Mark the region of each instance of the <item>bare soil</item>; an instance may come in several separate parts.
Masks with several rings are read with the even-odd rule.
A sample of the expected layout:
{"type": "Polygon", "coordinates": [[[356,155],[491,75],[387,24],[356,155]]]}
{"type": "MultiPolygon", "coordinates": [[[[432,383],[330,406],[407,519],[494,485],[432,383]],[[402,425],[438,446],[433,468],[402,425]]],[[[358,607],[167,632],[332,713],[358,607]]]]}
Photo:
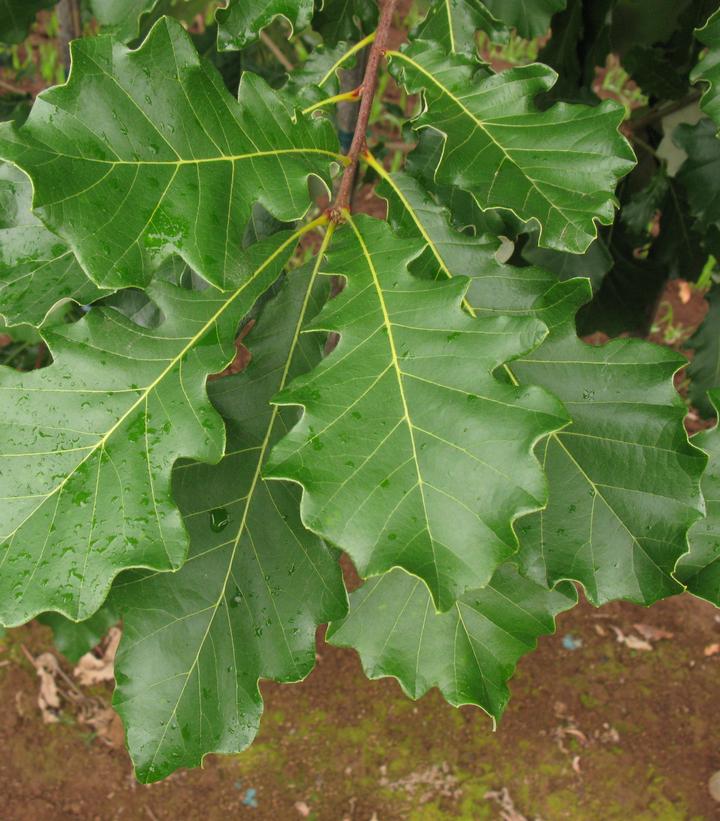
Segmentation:
{"type": "MultiPolygon", "coordinates": [[[[416,703],[405,698],[395,680],[366,681],[355,654],[320,644],[317,669],[299,685],[263,685],[267,709],[257,742],[238,756],[209,757],[203,770],[183,771],[163,782],[146,787],[135,783],[125,748],[109,746],[64,711],[59,724],[43,725],[36,703],[39,681],[20,648],[21,641],[34,655],[49,648],[49,632],[38,624],[12,631],[0,645],[0,781],[4,793],[0,817],[9,821],[59,821],[63,819],[219,819],[232,818],[379,821],[502,818],[500,804],[485,794],[505,788],[519,818],[660,821],[720,818],[720,807],[708,794],[708,779],[720,766],[720,732],[717,721],[719,654],[705,655],[706,648],[720,641],[720,615],[714,607],[684,594],[648,609],[620,602],[597,610],[585,604],[560,617],[557,634],[540,640],[538,651],[523,659],[511,684],[513,699],[496,733],[486,715],[474,708],[452,709],[434,691],[416,703]],[[633,650],[618,641],[613,626],[638,637],[637,622],[670,631],[673,638],[651,641],[653,650],[633,650]]],[[[109,700],[110,688],[96,692],[109,700]]]]}

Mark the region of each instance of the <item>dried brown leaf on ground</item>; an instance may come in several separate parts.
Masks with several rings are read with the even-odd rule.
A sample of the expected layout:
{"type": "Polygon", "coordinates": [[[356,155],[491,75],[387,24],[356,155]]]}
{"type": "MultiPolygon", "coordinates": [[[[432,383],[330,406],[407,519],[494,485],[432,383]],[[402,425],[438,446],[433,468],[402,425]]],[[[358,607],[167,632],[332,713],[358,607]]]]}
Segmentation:
{"type": "Polygon", "coordinates": [[[704,648],[704,656],[709,657],[720,653],[720,643],[711,643],[704,648]]]}
{"type": "Polygon", "coordinates": [[[73,672],[74,676],[81,685],[88,686],[104,682],[110,682],[114,680],[114,659],[122,633],[118,627],[111,627],[102,646],[101,656],[97,656],[94,652],[90,652],[81,657],[73,672]]]}
{"type": "Polygon", "coordinates": [[[672,639],[674,635],[673,633],[664,629],[653,625],[642,623],[635,623],[633,626],[642,637],[648,641],[652,642],[667,639],[672,639]]]}
{"type": "Polygon", "coordinates": [[[615,632],[617,642],[625,645],[629,648],[635,650],[648,651],[652,651],[653,648],[650,642],[635,635],[631,634],[626,635],[620,628],[614,625],[610,625],[610,628],[615,632]]]}
{"type": "Polygon", "coordinates": [[[58,723],[61,704],[61,698],[56,681],[59,670],[58,660],[49,651],[41,654],[33,661],[36,672],[40,680],[40,685],[37,702],[44,723],[58,723]]]}

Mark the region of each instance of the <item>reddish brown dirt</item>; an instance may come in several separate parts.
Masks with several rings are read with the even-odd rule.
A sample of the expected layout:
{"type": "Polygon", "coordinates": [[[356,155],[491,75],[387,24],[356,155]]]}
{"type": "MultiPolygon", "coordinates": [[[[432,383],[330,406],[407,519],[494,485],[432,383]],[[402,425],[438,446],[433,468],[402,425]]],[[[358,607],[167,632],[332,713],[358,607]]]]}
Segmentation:
{"type": "Polygon", "coordinates": [[[318,821],[500,818],[498,806],[484,797],[487,790],[507,787],[518,811],[530,818],[557,819],[713,819],[720,815],[706,788],[709,776],[720,767],[720,733],[716,719],[720,655],[704,656],[704,648],[720,640],[720,624],[715,608],[684,595],[648,609],[617,603],[597,611],[585,604],[560,618],[558,635],[542,638],[538,651],[523,660],[512,683],[513,700],[497,732],[492,734],[489,720],[476,708],[453,710],[434,691],[414,705],[404,697],[393,680],[367,682],[354,654],[321,645],[318,668],[304,683],[293,686],[264,684],[267,710],[258,742],[242,756],[208,758],[205,769],[179,773],[156,786],[136,785],[125,750],[110,749],[77,724],[43,725],[36,705],[37,679],[17,645],[22,639],[33,653],[48,648],[48,631],[37,626],[14,631],[7,642],[0,671],[0,782],[3,786],[2,818],[11,821],[59,821],[63,819],[224,819],[230,817],[272,820],[303,818],[295,803],[303,802],[318,821]],[[652,652],[634,651],[616,642],[610,624],[630,633],[637,621],[672,631],[674,638],[655,643],[652,652]],[[564,649],[562,638],[570,635],[583,644],[573,651],[564,649]],[[243,803],[253,789],[256,808],[243,803]]]}

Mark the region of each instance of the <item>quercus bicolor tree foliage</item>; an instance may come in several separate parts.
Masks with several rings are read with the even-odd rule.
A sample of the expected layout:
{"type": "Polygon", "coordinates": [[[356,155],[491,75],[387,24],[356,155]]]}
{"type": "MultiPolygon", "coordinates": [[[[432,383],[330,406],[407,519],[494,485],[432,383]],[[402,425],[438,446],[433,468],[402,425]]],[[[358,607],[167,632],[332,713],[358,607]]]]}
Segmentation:
{"type": "MultiPolygon", "coordinates": [[[[236,752],[251,744],[262,714],[259,680],[299,681],[315,664],[315,628],[328,623],[328,641],[357,650],[369,677],[394,676],[413,699],[436,686],[453,705],[475,704],[499,720],[515,665],[577,600],[578,586],[595,606],[618,598],[647,605],[686,589],[720,606],[719,444],[715,428],[688,439],[674,377],[687,360],[638,334],[667,276],[709,281],[720,245],[720,107],[717,96],[720,35],[719,3],[639,3],[575,0],[433,0],[415,29],[401,32],[395,0],[342,2],[228,0],[215,13],[216,48],[203,48],[175,16],[206,9],[207,3],[148,0],[90,0],[85,11],[100,24],[72,44],[69,80],[38,95],[29,113],[0,125],[0,312],[8,328],[32,325],[47,343],[52,363],[31,371],[0,368],[0,624],[13,627],[40,615],[74,656],[117,618],[123,621],[114,696],[139,779],[152,782],[213,752],[236,752]],[[266,27],[315,46],[305,61],[280,83],[246,67],[238,80],[232,65],[266,38],[266,27]],[[635,110],[595,96],[595,75],[611,51],[621,57],[647,97],[635,110]],[[386,72],[403,92],[405,149],[396,157],[370,126],[384,104],[377,83],[386,72]],[[542,36],[539,62],[495,71],[478,50],[480,32],[493,43],[542,36]],[[667,113],[698,102],[704,118],[670,135],[687,156],[673,171],[657,151],[667,113]],[[342,102],[359,106],[352,146],[342,153],[333,108],[342,102]],[[366,182],[384,202],[384,218],[362,214],[355,192],[366,182]],[[360,59],[366,70],[359,88],[342,86],[342,72],[360,59]],[[339,562],[345,553],[362,582],[348,595],[339,562]],[[580,338],[591,329],[632,334],[594,346],[580,338]],[[216,379],[235,359],[240,332],[250,363],[216,379]],[[56,306],[69,301],[84,309],[58,322],[56,306]]],[[[713,291],[709,316],[693,338],[690,399],[708,417],[720,400],[719,316],[713,291]]],[[[2,40],[19,41],[44,4],[2,0],[2,40]]]]}

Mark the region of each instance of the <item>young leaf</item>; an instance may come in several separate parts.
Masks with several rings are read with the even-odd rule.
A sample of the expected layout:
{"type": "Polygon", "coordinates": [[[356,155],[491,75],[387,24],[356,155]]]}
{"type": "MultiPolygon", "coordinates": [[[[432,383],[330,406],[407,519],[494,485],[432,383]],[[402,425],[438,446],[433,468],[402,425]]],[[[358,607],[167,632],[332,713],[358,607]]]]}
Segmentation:
{"type": "Polygon", "coordinates": [[[103,602],[114,576],[125,567],[144,567],[162,570],[178,568],[185,558],[187,537],[171,493],[170,478],[173,464],[180,456],[216,463],[224,452],[224,427],[204,392],[207,375],[222,370],[235,356],[233,341],[238,322],[279,274],[300,234],[280,234],[252,248],[256,272],[234,291],[222,292],[213,287],[193,292],[157,280],[146,291],[165,316],[165,322],[151,331],[133,324],[111,309],[94,309],[80,322],[43,331],[54,361],[48,368],[26,374],[0,368],[0,391],[4,399],[4,417],[0,435],[0,569],[0,622],[10,626],[23,623],[41,611],[55,610],[77,621],[89,617],[103,602]]]}
{"type": "Polygon", "coordinates": [[[618,129],[624,109],[615,102],[606,101],[595,107],[559,103],[542,112],[535,108],[533,98],[552,87],[557,76],[550,68],[537,64],[515,68],[482,80],[474,77],[477,64],[463,55],[446,56],[436,47],[418,40],[408,52],[389,52],[399,65],[398,76],[409,91],[424,93],[426,109],[415,121],[415,128],[432,127],[445,135],[445,149],[436,173],[438,181],[471,191],[481,208],[506,208],[523,220],[534,220],[540,227],[539,245],[582,254],[597,235],[596,222],[608,224],[613,220],[615,184],[634,164],[634,153],[618,129]]]}
{"type": "Polygon", "coordinates": [[[691,379],[688,394],[691,402],[706,418],[715,415],[716,407],[707,391],[720,388],[720,289],[716,284],[706,296],[709,306],[708,313],[687,344],[695,353],[687,369],[687,375],[691,379]]]}
{"type": "Polygon", "coordinates": [[[144,286],[160,263],[175,252],[208,281],[228,289],[250,273],[248,255],[240,243],[254,203],[259,202],[277,218],[286,221],[301,217],[309,207],[308,176],[326,174],[329,161],[338,158],[334,131],[325,118],[292,120],[290,110],[256,74],[244,73],[237,102],[230,96],[213,66],[200,58],[181,25],[165,17],[155,25],[139,50],[133,52],[103,36],[73,43],[73,67],[69,84],[41,93],[26,124],[18,130],[5,124],[0,131],[0,153],[25,170],[34,182],[36,208],[43,221],[67,240],[86,271],[96,283],[111,287],[144,286]]]}
{"type": "MultiPolygon", "coordinates": [[[[702,489],[707,506],[706,517],[695,523],[688,533],[690,552],[681,558],[676,569],[675,575],[694,595],[707,600],[720,607],[720,542],[718,538],[718,522],[720,515],[720,475],[718,471],[720,464],[720,438],[717,424],[710,430],[702,431],[691,438],[693,443],[707,453],[709,457],[708,467],[702,478],[702,489]]],[[[710,390],[709,398],[716,414],[720,406],[720,390],[710,390]]]]}
{"type": "Polygon", "coordinates": [[[0,0],[0,42],[7,43],[18,43],[25,39],[31,25],[34,21],[38,11],[54,6],[55,0],[0,0]]]}
{"type": "Polygon", "coordinates": [[[447,52],[475,54],[477,50],[476,31],[481,30],[486,32],[493,42],[507,42],[510,32],[508,26],[494,17],[483,0],[434,0],[423,22],[419,25],[416,33],[418,38],[438,43],[447,52]]]}
{"type": "Polygon", "coordinates": [[[53,307],[63,301],[72,300],[80,304],[90,303],[107,293],[89,280],[70,249],[58,236],[47,229],[31,212],[32,185],[24,174],[7,163],[0,163],[0,313],[8,324],[26,323],[38,327],[53,307]]]}
{"type": "Polygon", "coordinates": [[[75,663],[84,655],[98,645],[108,630],[120,620],[119,611],[109,602],[105,602],[101,608],[88,619],[80,622],[74,622],[57,613],[46,613],[38,615],[38,621],[52,629],[54,644],[57,650],[67,658],[70,662],[75,663]]]}
{"type": "Polygon", "coordinates": [[[228,452],[220,464],[212,466],[184,462],[175,468],[174,491],[191,536],[190,557],[178,574],[155,574],[117,583],[113,595],[123,612],[124,632],[116,663],[117,686],[114,702],[126,725],[128,745],[140,780],[154,782],[181,766],[197,766],[209,752],[238,752],[252,743],[263,707],[257,681],[262,677],[293,682],[306,676],[315,664],[315,626],[345,614],[348,605],[337,557],[317,538],[303,529],[299,515],[299,489],[289,484],[261,481],[260,470],[269,446],[294,422],[295,414],[268,404],[289,376],[316,364],[322,351],[316,335],[299,336],[301,326],[319,307],[313,291],[316,270],[291,272],[279,295],[266,306],[248,339],[253,360],[244,372],[209,383],[209,395],[228,426],[228,452]]]}
{"type": "Polygon", "coordinates": [[[220,51],[242,49],[257,38],[261,30],[270,24],[275,17],[282,16],[288,21],[293,29],[300,30],[308,26],[313,14],[314,0],[229,0],[225,8],[218,9],[216,16],[218,24],[218,47],[220,51]]]}
{"type": "Polygon", "coordinates": [[[484,0],[484,3],[495,17],[510,26],[515,28],[521,37],[529,39],[546,35],[553,15],[566,7],[567,0],[484,0]]]}
{"type": "Polygon", "coordinates": [[[676,561],[687,549],[686,533],[703,508],[698,485],[705,461],[700,451],[688,443],[683,424],[685,408],[673,388],[672,376],[685,360],[669,350],[638,340],[617,340],[599,348],[583,343],[575,334],[574,313],[591,295],[588,280],[575,279],[558,284],[554,276],[533,267],[517,268],[496,262],[490,240],[463,236],[449,228],[443,211],[422,198],[422,191],[406,177],[385,174],[392,214],[399,207],[404,207],[443,275],[472,275],[468,301],[479,315],[505,314],[535,316],[546,324],[551,332],[538,348],[508,365],[508,373],[516,385],[540,385],[563,401],[573,421],[568,427],[551,434],[538,448],[550,486],[548,507],[518,522],[523,567],[535,581],[551,587],[560,579],[574,579],[584,584],[588,598],[595,604],[621,597],[647,604],[681,589],[671,576],[676,561]]]}
{"type": "Polygon", "coordinates": [[[556,615],[576,605],[577,596],[571,583],[562,583],[550,591],[521,576],[512,564],[506,563],[498,569],[487,587],[467,592],[447,613],[436,613],[425,585],[398,568],[366,583],[350,595],[350,612],[345,619],[330,625],[327,637],[331,644],[354,647],[360,654],[368,678],[396,677],[409,698],[418,699],[435,685],[453,706],[476,704],[498,721],[510,699],[507,683],[521,657],[535,648],[538,636],[554,632],[556,615]]]}
{"type": "Polygon", "coordinates": [[[337,234],[323,273],[344,276],[347,286],[321,313],[310,330],[338,331],[341,340],[332,354],[310,373],[297,379],[275,398],[278,403],[304,406],[305,412],[299,424],[275,447],[264,476],[294,480],[304,487],[302,514],[305,525],[349,553],[362,576],[377,575],[399,565],[427,582],[438,608],[446,611],[466,589],[486,585],[497,566],[515,551],[517,544],[512,523],[517,516],[544,505],[546,488],[531,449],[542,435],[565,424],[559,404],[541,389],[519,390],[496,380],[491,374],[500,364],[533,348],[544,336],[544,325],[533,320],[502,317],[474,321],[459,307],[468,283],[463,279],[435,284],[409,275],[407,267],[423,248],[417,242],[399,239],[384,223],[363,216],[348,218],[348,226],[337,234]]]}
{"type": "Polygon", "coordinates": [[[697,38],[703,45],[707,46],[707,51],[691,74],[691,82],[705,82],[707,86],[700,103],[702,109],[714,121],[716,128],[720,127],[720,96],[718,92],[718,84],[720,80],[720,10],[717,10],[707,21],[704,27],[696,31],[697,38]]]}

